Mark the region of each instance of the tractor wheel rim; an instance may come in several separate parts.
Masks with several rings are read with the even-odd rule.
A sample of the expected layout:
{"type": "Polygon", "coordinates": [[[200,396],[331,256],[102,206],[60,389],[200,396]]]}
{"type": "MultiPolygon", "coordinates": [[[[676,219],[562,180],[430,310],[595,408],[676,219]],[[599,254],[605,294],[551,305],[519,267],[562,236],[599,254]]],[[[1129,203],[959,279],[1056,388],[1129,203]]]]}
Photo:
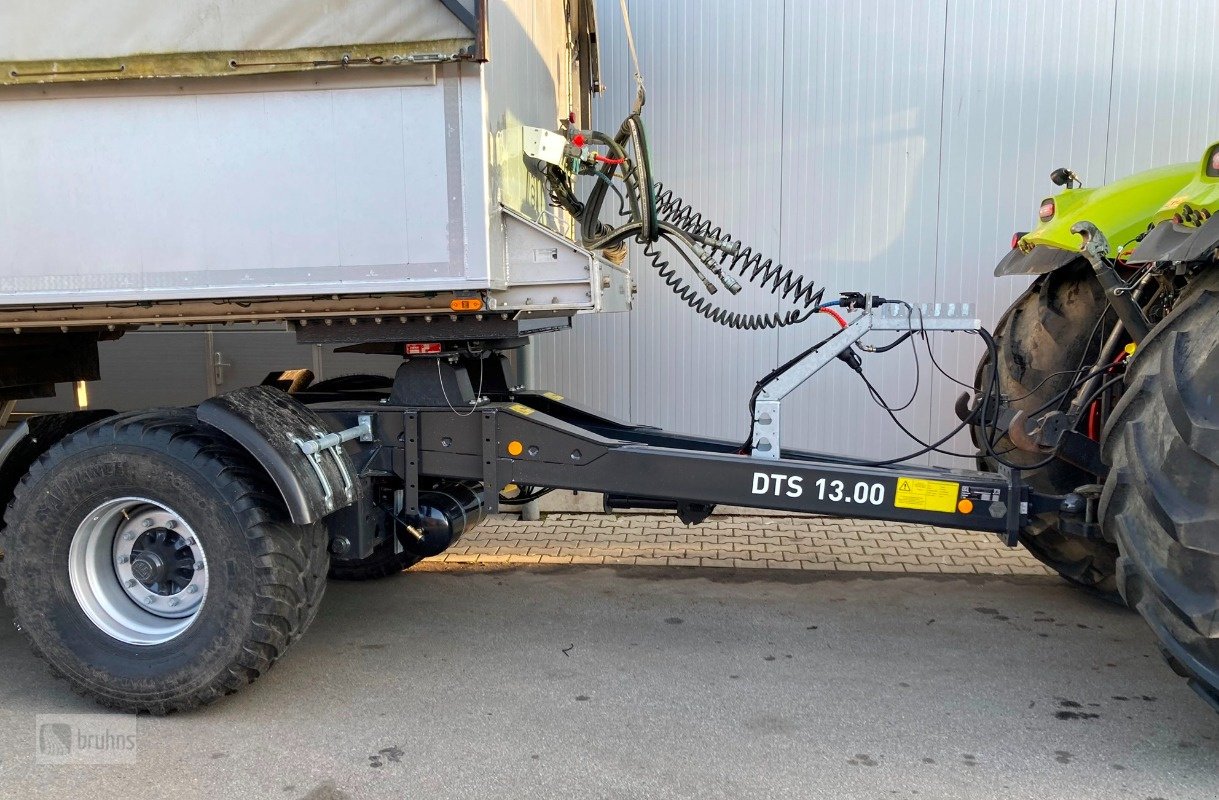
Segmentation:
{"type": "Polygon", "coordinates": [[[137,497],[122,497],[104,503],[87,515],[74,534],[68,553],[69,580],[82,611],[96,627],[120,642],[137,645],[158,645],[178,637],[197,619],[206,599],[209,585],[206,555],[197,533],[176,512],[159,502],[137,497]]]}

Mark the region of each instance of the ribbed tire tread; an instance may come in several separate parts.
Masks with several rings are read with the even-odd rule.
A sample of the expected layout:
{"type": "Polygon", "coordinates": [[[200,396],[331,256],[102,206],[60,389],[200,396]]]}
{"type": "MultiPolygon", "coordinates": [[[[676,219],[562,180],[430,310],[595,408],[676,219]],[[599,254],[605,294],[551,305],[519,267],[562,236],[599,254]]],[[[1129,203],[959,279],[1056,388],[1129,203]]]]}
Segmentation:
{"type": "MultiPolygon", "coordinates": [[[[994,331],[998,351],[1000,386],[1007,397],[1029,396],[1011,403],[1013,408],[1031,411],[1070,386],[1074,374],[1054,375],[1094,362],[1100,339],[1107,335],[1107,323],[1096,337],[1091,336],[1107,307],[1103,293],[1081,260],[1041,277],[1013,303],[994,331]]],[[[1086,540],[1061,534],[1054,513],[1032,519],[1019,538],[1029,552],[1069,581],[1115,602],[1119,601],[1116,580],[1117,549],[1111,542],[1086,540]]],[[[1022,477],[1034,490],[1049,493],[1066,493],[1097,478],[1058,459],[1047,465],[1023,472],[1022,477]]],[[[1009,461],[1031,465],[1045,456],[1013,448],[1006,434],[995,443],[995,450],[1009,461]]],[[[982,431],[976,425],[972,431],[981,469],[994,471],[998,466],[982,447],[982,431]]],[[[975,385],[981,391],[990,379],[989,355],[984,355],[976,372],[975,385]]]]}
{"type": "MultiPolygon", "coordinates": [[[[240,689],[267,671],[306,630],[315,617],[325,589],[328,564],[327,532],[323,524],[292,525],[274,486],[248,455],[218,432],[199,423],[191,411],[171,409],[118,415],[73,433],[41,456],[22,480],[5,515],[4,541],[8,564],[4,597],[35,653],[48,662],[53,673],[67,680],[75,691],[113,709],[160,714],[201,706],[240,689]],[[71,500],[74,487],[56,479],[62,470],[89,469],[92,462],[112,464],[118,451],[131,465],[125,479],[169,466],[183,485],[208,495],[207,501],[232,513],[219,526],[235,519],[244,544],[225,553],[208,551],[209,562],[235,564],[251,592],[252,605],[219,621],[215,641],[196,642],[202,655],[159,674],[153,666],[138,678],[107,672],[105,661],[124,669],[145,656],[135,646],[104,640],[56,635],[64,630],[63,619],[78,619],[74,596],[59,572],[67,569],[52,556],[66,552],[64,539],[70,539],[77,523],[55,519],[46,499],[50,488],[71,500]]],[[[96,494],[106,481],[100,480],[94,485],[82,485],[78,492],[96,494]]],[[[201,614],[213,603],[222,609],[229,605],[209,596],[201,614]]],[[[171,648],[178,640],[156,647],[171,648]]]]}
{"type": "Polygon", "coordinates": [[[1122,554],[1119,564],[1119,587],[1126,600],[1142,614],[1159,638],[1168,663],[1219,711],[1219,274],[1202,279],[1142,343],[1127,372],[1128,388],[1106,427],[1102,456],[1112,468],[1101,501],[1102,525],[1115,537],[1122,554]]]}

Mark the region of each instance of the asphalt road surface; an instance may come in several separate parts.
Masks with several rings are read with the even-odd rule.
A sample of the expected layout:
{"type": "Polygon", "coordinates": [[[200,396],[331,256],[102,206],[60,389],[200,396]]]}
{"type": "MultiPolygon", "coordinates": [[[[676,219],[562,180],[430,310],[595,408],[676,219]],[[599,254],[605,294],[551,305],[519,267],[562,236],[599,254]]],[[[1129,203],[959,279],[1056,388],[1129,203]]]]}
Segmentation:
{"type": "Polygon", "coordinates": [[[52,798],[472,798],[1012,798],[1215,800],[1219,795],[1219,718],[1169,672],[1139,618],[1047,578],[862,578],[817,574],[631,567],[435,571],[364,584],[332,584],[315,627],[279,665],[253,686],[203,711],[163,718],[139,717],[136,762],[121,766],[52,766],[35,763],[35,714],[95,712],[45,671],[0,611],[0,798],[52,798]]]}

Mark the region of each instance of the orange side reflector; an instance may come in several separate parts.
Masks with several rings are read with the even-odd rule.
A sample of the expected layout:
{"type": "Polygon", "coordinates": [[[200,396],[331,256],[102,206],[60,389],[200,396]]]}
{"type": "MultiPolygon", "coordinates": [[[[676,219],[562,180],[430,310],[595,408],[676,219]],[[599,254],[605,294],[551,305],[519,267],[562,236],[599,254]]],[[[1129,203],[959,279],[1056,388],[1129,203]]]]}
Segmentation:
{"type": "Polygon", "coordinates": [[[451,310],[456,311],[479,311],[484,307],[481,298],[473,297],[475,298],[456,298],[451,301],[450,306],[451,310]]]}
{"type": "Polygon", "coordinates": [[[508,454],[514,457],[521,455],[523,451],[523,446],[521,442],[513,440],[508,443],[507,448],[508,454]]]}
{"type": "Polygon", "coordinates": [[[974,505],[972,501],[967,498],[963,498],[958,503],[958,511],[963,514],[968,514],[973,511],[974,505]]]}

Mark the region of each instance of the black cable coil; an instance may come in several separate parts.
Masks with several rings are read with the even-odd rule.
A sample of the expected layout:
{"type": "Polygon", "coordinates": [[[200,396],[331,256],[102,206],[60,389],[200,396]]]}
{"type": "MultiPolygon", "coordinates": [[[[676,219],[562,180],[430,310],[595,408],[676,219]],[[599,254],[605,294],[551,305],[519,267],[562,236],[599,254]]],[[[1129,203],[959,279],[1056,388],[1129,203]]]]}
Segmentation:
{"type": "MultiPolygon", "coordinates": [[[[733,312],[714,304],[684,280],[652,242],[644,242],[644,253],[667,287],[689,307],[707,319],[735,330],[759,330],[780,328],[803,322],[816,313],[824,294],[825,289],[731,237],[669,189],[658,183],[655,188],[657,218],[662,225],[672,226],[696,241],[716,241],[722,244],[715,256],[721,269],[727,273],[734,273],[748,282],[765,288],[782,299],[792,301],[798,307],[785,311],[766,314],[733,312]]],[[[670,238],[661,227],[661,238],[670,238]]]]}

